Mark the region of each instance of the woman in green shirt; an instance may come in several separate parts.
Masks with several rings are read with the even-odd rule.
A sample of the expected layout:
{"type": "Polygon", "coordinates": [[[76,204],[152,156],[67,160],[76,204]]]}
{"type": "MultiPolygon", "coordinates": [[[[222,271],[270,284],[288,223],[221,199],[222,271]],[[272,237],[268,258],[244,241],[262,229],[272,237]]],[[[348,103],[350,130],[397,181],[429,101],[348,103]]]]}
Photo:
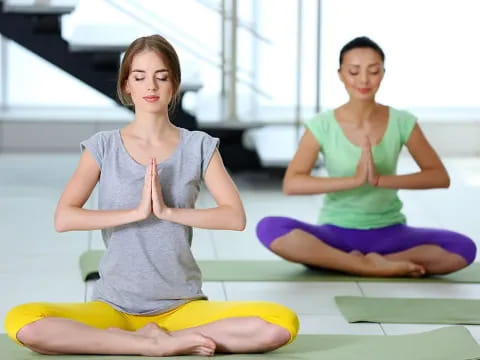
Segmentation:
{"type": "Polygon", "coordinates": [[[264,245],[278,255],[290,261],[302,263],[308,266],[326,268],[366,276],[409,276],[416,277],[428,274],[446,274],[463,268],[475,260],[476,250],[475,243],[465,235],[441,229],[416,228],[406,225],[406,220],[401,211],[402,203],[396,194],[399,189],[449,188],[449,176],[440,159],[425,137],[413,115],[376,102],[375,97],[384,75],[384,53],[378,45],[367,37],[359,37],[346,44],[341,50],[339,76],[349,94],[349,101],[337,109],[319,114],[306,124],[306,129],[295,155],[286,172],[283,186],[285,194],[326,194],[318,225],[308,224],[291,218],[281,217],[266,217],[257,224],[257,235],[264,245]],[[419,172],[403,175],[396,175],[396,168],[399,154],[404,144],[420,168],[419,172]],[[315,177],[310,173],[321,150],[329,177],[315,177]]]}

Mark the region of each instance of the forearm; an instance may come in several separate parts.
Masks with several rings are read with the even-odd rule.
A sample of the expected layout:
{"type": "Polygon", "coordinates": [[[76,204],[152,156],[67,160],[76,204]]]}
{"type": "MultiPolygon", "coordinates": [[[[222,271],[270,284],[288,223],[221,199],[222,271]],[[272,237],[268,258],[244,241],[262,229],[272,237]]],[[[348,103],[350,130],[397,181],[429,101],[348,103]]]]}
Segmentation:
{"type": "Polygon", "coordinates": [[[226,205],[221,205],[217,207],[205,209],[179,208],[165,208],[161,215],[161,219],[193,227],[208,229],[217,229],[242,231],[245,227],[246,220],[244,211],[240,208],[236,208],[226,205]]]}
{"type": "Polygon", "coordinates": [[[303,195],[318,194],[334,192],[353,189],[361,185],[358,179],[352,176],[350,177],[316,177],[309,175],[296,175],[292,177],[284,179],[283,190],[286,195],[303,195]]]}
{"type": "Polygon", "coordinates": [[[378,183],[377,187],[396,189],[420,189],[443,188],[448,188],[450,184],[450,180],[448,174],[441,169],[433,169],[429,170],[425,170],[415,173],[403,175],[380,175],[378,179],[378,183]]]}
{"type": "Polygon", "coordinates": [[[141,216],[136,209],[120,210],[91,210],[70,206],[57,209],[55,216],[55,227],[56,231],[61,232],[76,230],[94,230],[107,228],[126,224],[137,221],[143,220],[141,216]]]}

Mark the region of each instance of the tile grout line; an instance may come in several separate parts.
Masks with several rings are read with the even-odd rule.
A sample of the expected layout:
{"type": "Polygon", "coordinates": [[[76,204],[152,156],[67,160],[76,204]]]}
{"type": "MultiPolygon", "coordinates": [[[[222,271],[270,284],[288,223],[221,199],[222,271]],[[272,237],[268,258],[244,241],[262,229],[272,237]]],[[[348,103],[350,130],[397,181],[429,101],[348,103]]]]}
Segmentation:
{"type": "Polygon", "coordinates": [[[214,257],[215,260],[220,260],[219,257],[218,251],[216,247],[214,236],[212,230],[208,230],[209,235],[209,239],[213,249],[214,257]]]}
{"type": "Polygon", "coordinates": [[[221,283],[223,294],[224,292],[225,301],[228,301],[227,291],[226,290],[225,281],[222,281],[221,283]]]}
{"type": "MultiPolygon", "coordinates": [[[[366,296],[364,292],[362,287],[361,286],[359,281],[356,281],[355,283],[357,286],[360,292],[363,297],[367,297],[366,296]]],[[[379,326],[384,335],[384,336],[388,336],[384,328],[382,323],[377,323],[379,326]]]]}

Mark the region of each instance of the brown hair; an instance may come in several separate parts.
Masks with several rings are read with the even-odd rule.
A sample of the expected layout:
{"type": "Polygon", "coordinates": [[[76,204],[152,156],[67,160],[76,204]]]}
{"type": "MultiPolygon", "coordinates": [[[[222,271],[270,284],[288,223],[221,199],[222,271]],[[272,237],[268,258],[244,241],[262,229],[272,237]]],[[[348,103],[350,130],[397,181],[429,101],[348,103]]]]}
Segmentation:
{"type": "Polygon", "coordinates": [[[163,37],[159,35],[152,35],[150,36],[142,37],[138,38],[131,43],[127,49],[121,62],[117,82],[117,95],[120,101],[124,105],[130,106],[134,105],[130,96],[131,95],[124,93],[125,83],[130,73],[132,61],[134,56],[143,51],[148,50],[155,51],[162,59],[164,61],[168,71],[168,76],[172,85],[172,98],[169,107],[170,110],[174,108],[178,97],[181,78],[181,72],[179,60],[176,52],[172,45],[163,37]]]}

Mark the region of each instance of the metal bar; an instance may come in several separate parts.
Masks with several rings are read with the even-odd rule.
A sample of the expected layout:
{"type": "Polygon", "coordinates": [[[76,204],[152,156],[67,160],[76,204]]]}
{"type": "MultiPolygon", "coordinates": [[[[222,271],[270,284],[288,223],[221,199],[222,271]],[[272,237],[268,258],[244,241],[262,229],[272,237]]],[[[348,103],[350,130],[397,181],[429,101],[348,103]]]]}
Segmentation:
{"type": "MultiPolygon", "coordinates": [[[[4,111],[8,109],[8,80],[9,82],[8,73],[8,52],[7,48],[8,44],[8,39],[0,34],[0,67],[1,65],[0,72],[0,91],[1,95],[0,106],[0,110],[4,111]]],[[[0,119],[0,139],[4,138],[3,137],[3,124],[0,119]]],[[[0,154],[3,150],[2,142],[0,140],[0,154]]],[[[2,6],[1,2],[0,6],[2,6]]]]}
{"type": "Polygon", "coordinates": [[[237,121],[237,81],[236,77],[237,67],[237,27],[238,29],[237,20],[237,13],[238,7],[237,0],[231,0],[231,28],[230,30],[231,34],[230,45],[231,43],[230,54],[230,62],[228,102],[228,120],[233,121],[237,121]]]}
{"type": "Polygon", "coordinates": [[[302,37],[303,39],[302,25],[303,11],[302,0],[297,0],[297,46],[296,50],[297,54],[296,69],[296,94],[295,115],[296,137],[295,142],[297,141],[299,133],[299,129],[301,121],[301,96],[302,74],[302,37]]]}
{"type": "MultiPolygon", "coordinates": [[[[259,55],[259,43],[253,39],[252,44],[252,52],[251,79],[254,84],[256,84],[258,80],[258,69],[259,63],[258,59],[259,55]]],[[[252,12],[253,23],[255,27],[254,30],[256,31],[258,30],[259,14],[259,6],[260,2],[257,0],[251,0],[252,12]]],[[[257,97],[252,91],[251,96],[251,107],[257,109],[258,107],[257,101],[257,97]]]]}
{"type": "MultiPolygon", "coordinates": [[[[259,40],[271,45],[273,44],[271,40],[261,35],[258,31],[255,23],[249,23],[240,19],[238,19],[238,27],[244,29],[250,33],[256,38],[259,40]]],[[[209,3],[203,0],[197,0],[198,3],[215,12],[222,13],[222,9],[217,7],[217,6],[209,4],[209,3]]],[[[258,2],[258,0],[251,0],[254,2],[258,2]]],[[[228,15],[225,16],[228,18],[228,15]]]]}
{"type": "Polygon", "coordinates": [[[225,98],[226,90],[226,35],[226,17],[225,0],[221,0],[221,96],[225,98]]]}
{"type": "Polygon", "coordinates": [[[315,82],[315,111],[316,113],[320,112],[321,106],[320,107],[321,95],[320,79],[321,75],[321,55],[320,57],[321,49],[321,36],[322,14],[321,12],[322,8],[322,0],[317,0],[317,4],[316,27],[316,67],[315,71],[316,75],[315,82]]]}
{"type": "Polygon", "coordinates": [[[9,80],[8,75],[8,39],[0,35],[0,54],[1,58],[0,62],[1,66],[0,72],[1,76],[0,77],[2,79],[0,82],[0,90],[1,96],[0,107],[3,109],[7,109],[8,105],[8,84],[9,80]]]}

